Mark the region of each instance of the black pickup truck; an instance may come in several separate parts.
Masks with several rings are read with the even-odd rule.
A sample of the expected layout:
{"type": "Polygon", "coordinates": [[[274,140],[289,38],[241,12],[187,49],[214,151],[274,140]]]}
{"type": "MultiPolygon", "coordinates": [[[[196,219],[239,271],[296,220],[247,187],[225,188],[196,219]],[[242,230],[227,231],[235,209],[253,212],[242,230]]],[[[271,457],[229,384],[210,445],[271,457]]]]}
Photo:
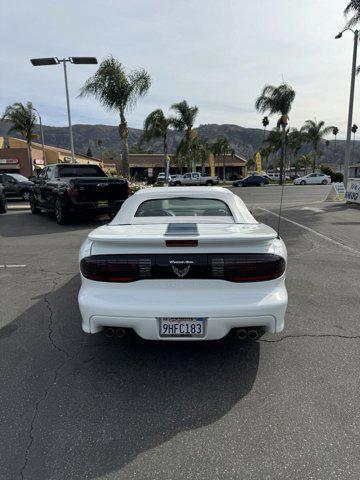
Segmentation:
{"type": "Polygon", "coordinates": [[[111,216],[117,212],[130,193],[129,182],[125,179],[108,177],[99,166],[90,164],[53,164],[44,168],[37,177],[32,178],[34,184],[30,192],[29,200],[32,214],[36,214],[43,210],[53,211],[57,222],[61,224],[67,223],[73,214],[79,214],[94,217],[105,213],[111,216]]]}

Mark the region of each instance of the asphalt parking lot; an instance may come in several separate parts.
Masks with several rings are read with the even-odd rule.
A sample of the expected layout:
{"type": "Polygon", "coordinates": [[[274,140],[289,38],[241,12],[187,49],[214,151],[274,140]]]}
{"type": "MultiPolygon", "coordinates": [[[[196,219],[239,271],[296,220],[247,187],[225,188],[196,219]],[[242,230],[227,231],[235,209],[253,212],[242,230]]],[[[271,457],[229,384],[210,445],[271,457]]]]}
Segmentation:
{"type": "MultiPolygon", "coordinates": [[[[121,339],[100,334],[91,336],[82,333],[77,302],[79,283],[77,256],[79,247],[88,232],[102,221],[59,226],[50,215],[33,216],[21,202],[10,202],[9,213],[0,216],[0,284],[1,288],[0,349],[1,370],[0,401],[0,478],[41,480],[90,479],[122,480],[233,479],[360,479],[360,352],[360,210],[341,203],[324,202],[330,187],[285,187],[283,218],[281,231],[289,252],[287,282],[289,301],[285,332],[276,336],[266,335],[256,342],[239,342],[231,337],[217,342],[171,344],[145,341],[131,334],[121,339]]],[[[234,189],[246,202],[258,220],[273,226],[277,224],[279,187],[234,189]]]]}

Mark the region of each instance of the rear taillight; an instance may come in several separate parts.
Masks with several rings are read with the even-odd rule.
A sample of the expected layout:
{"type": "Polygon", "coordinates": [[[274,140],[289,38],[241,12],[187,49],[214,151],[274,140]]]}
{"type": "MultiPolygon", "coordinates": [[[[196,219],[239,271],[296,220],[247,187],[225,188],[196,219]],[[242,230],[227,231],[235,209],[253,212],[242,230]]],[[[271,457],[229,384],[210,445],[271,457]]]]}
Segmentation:
{"type": "Polygon", "coordinates": [[[269,254],[228,254],[224,255],[209,255],[209,265],[211,273],[211,277],[236,282],[245,282],[266,281],[278,278],[283,275],[286,265],[284,258],[277,255],[269,254]]]}
{"type": "Polygon", "coordinates": [[[136,256],[102,255],[93,255],[95,256],[87,257],[82,259],[80,265],[81,272],[84,277],[91,280],[106,282],[130,282],[138,280],[150,278],[152,270],[152,262],[150,258],[136,256]]]}
{"type": "Polygon", "coordinates": [[[175,279],[182,280],[193,279],[222,280],[232,282],[256,282],[273,280],[282,276],[285,271],[286,265],[285,259],[277,255],[269,254],[202,254],[171,253],[156,255],[125,255],[119,254],[90,256],[82,259],[80,265],[81,272],[84,277],[90,280],[106,282],[116,282],[123,283],[149,279],[168,280],[175,279]]]}
{"type": "Polygon", "coordinates": [[[198,245],[198,240],[166,240],[164,244],[168,247],[197,247],[198,245]]]}

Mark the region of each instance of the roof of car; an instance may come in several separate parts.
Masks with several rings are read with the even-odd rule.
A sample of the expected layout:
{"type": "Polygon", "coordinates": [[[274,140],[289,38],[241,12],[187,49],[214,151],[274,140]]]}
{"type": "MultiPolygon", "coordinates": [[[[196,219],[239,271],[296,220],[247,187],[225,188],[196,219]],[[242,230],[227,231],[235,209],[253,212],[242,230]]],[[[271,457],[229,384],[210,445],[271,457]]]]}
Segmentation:
{"type": "MultiPolygon", "coordinates": [[[[141,189],[127,199],[111,223],[113,225],[129,224],[133,223],[133,219],[138,208],[144,201],[154,199],[161,199],[181,197],[217,199],[226,203],[231,211],[234,223],[257,223],[242,200],[236,195],[229,190],[221,187],[207,187],[157,187],[141,189]]],[[[182,217],[179,216],[175,217],[159,217],[158,221],[163,223],[180,222],[182,217]]],[[[215,223],[216,217],[211,221],[212,216],[207,218],[208,223],[215,223]]],[[[145,222],[149,222],[149,218],[155,218],[149,216],[145,222]]],[[[194,222],[194,216],[191,221],[194,222]]]]}

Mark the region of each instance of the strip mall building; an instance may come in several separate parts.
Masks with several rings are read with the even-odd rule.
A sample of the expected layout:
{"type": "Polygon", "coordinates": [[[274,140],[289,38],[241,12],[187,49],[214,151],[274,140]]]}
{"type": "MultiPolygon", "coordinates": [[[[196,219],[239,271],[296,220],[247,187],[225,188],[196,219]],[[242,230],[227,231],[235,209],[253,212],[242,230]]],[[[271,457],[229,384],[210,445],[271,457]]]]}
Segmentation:
{"type": "MultiPolygon", "coordinates": [[[[0,136],[0,173],[20,173],[26,177],[30,177],[30,164],[26,141],[21,139],[10,137],[8,139],[8,148],[4,148],[4,139],[0,136]]],[[[130,176],[139,180],[145,180],[149,177],[156,177],[160,172],[164,171],[164,160],[162,154],[129,154],[129,158],[130,176]]],[[[42,169],[46,164],[63,163],[71,163],[71,152],[67,149],[45,145],[45,159],[44,157],[42,145],[33,141],[31,149],[34,172],[42,169]]],[[[227,178],[237,178],[246,176],[247,172],[247,160],[240,156],[236,155],[231,156],[229,155],[225,157],[226,175],[227,178]]],[[[75,160],[77,163],[90,164],[99,164],[106,171],[110,174],[117,175],[121,175],[121,159],[111,159],[103,162],[99,159],[76,153],[75,160]]],[[[215,158],[214,166],[216,175],[222,176],[222,159],[218,162],[215,158]]],[[[180,169],[175,166],[172,161],[172,155],[170,155],[170,174],[180,173],[180,169]]],[[[205,168],[206,173],[210,174],[210,166],[208,163],[205,168]]],[[[199,163],[196,170],[201,171],[201,166],[199,163]]],[[[186,173],[186,168],[184,168],[182,173],[186,173]]]]}

